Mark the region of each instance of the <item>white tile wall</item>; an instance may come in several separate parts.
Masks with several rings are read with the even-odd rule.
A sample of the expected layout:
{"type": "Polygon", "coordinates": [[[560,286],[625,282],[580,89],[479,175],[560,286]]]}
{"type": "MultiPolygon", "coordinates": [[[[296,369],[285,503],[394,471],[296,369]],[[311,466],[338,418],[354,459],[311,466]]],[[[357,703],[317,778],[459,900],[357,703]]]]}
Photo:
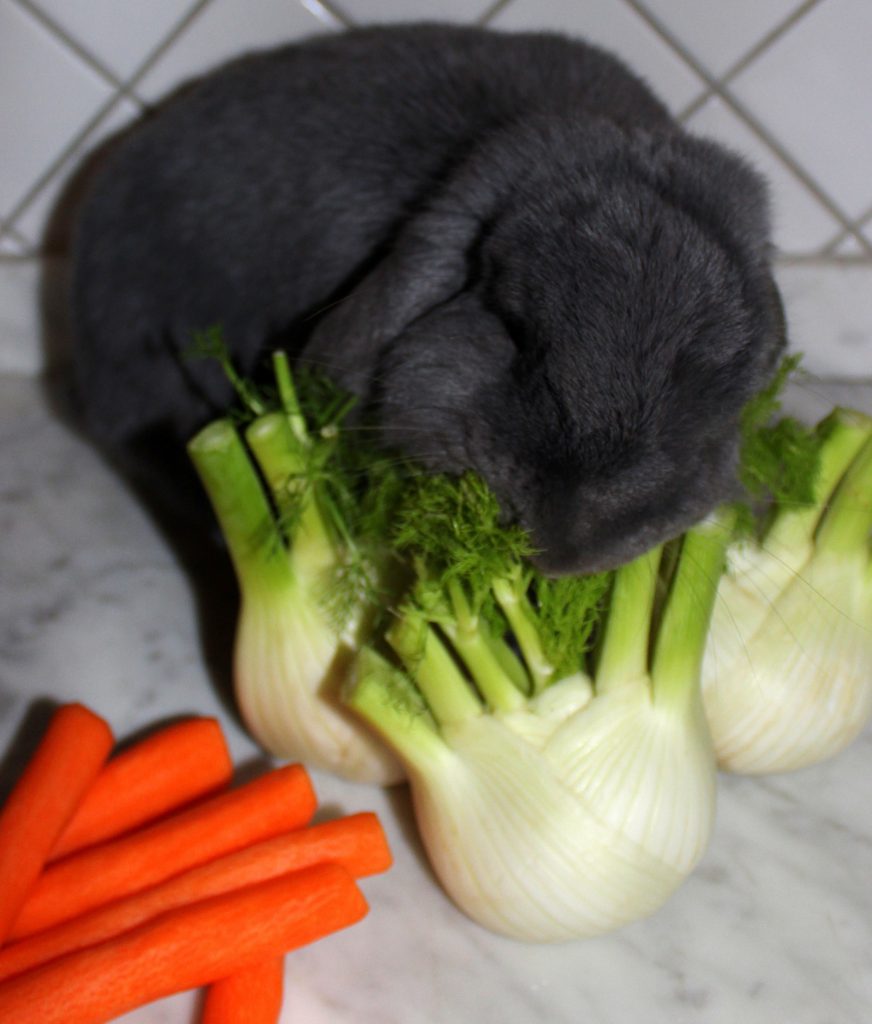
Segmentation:
{"type": "Polygon", "coordinates": [[[803,363],[808,370],[819,376],[838,378],[851,377],[872,378],[872,324],[869,317],[872,292],[872,266],[867,262],[847,262],[840,267],[822,267],[813,261],[782,265],[778,269],[777,278],[786,309],[790,336],[795,349],[804,353],[803,363]]]}
{"type": "Polygon", "coordinates": [[[119,80],[129,77],[180,20],[192,3],[181,0],[37,0],[32,9],[41,12],[51,19],[68,38],[76,43],[119,80]]]}
{"type": "Polygon", "coordinates": [[[0,236],[0,258],[5,257],[21,257],[25,255],[27,250],[26,243],[11,234],[7,233],[0,236]]]}
{"type": "Polygon", "coordinates": [[[831,252],[838,257],[863,258],[866,252],[860,240],[854,236],[847,236],[849,237],[839,239],[833,246],[831,252]]]}
{"type": "Polygon", "coordinates": [[[26,239],[39,240],[59,193],[79,162],[92,147],[124,126],[141,112],[142,106],[123,95],[117,95],[112,105],[101,108],[101,115],[99,120],[67,148],[63,149],[51,167],[49,177],[24,207],[15,222],[15,228],[26,239]]]}
{"type": "Polygon", "coordinates": [[[273,46],[321,30],[340,27],[342,23],[337,19],[325,20],[330,17],[322,7],[324,21],[312,10],[293,0],[212,0],[194,16],[187,28],[166,50],[137,86],[137,94],[149,101],[153,101],[188,77],[246,51],[273,46]]]}
{"type": "Polygon", "coordinates": [[[729,72],[732,67],[800,9],[808,5],[798,0],[676,0],[643,0],[636,6],[647,13],[713,76],[718,78],[729,72]]]}
{"type": "Polygon", "coordinates": [[[820,3],[737,77],[731,88],[750,111],[754,112],[777,140],[786,147],[850,219],[864,215],[872,204],[872,49],[872,4],[867,0],[828,0],[820,3]]]}
{"type": "MultiPolygon", "coordinates": [[[[831,275],[851,268],[850,326],[842,326],[838,365],[872,373],[872,290],[857,286],[872,270],[872,0],[396,0],[0,0],[0,266],[38,251],[43,228],[56,194],[83,151],[181,80],[237,53],[320,31],[373,21],[432,19],[488,23],[503,29],[554,29],[582,35],[617,52],[642,74],[693,130],[716,136],[746,155],[771,179],[778,246],[790,265],[814,258],[810,265],[831,275]],[[868,338],[868,350],[855,340],[868,338]]],[[[813,287],[802,276],[804,310],[816,294],[828,315],[841,293],[839,286],[813,287]]]]}
{"type": "Polygon", "coordinates": [[[793,253],[811,253],[821,249],[837,237],[841,230],[840,223],[785,165],[759,135],[718,95],[712,95],[685,121],[686,127],[695,133],[716,138],[744,156],[768,179],[770,186],[775,240],[781,251],[793,253]]]}
{"type": "Polygon", "coordinates": [[[0,152],[3,156],[0,177],[0,217],[10,226],[21,204],[55,158],[64,150],[101,106],[113,98],[113,88],[76,56],[50,31],[10,0],[0,0],[0,152]]]}
{"type": "Polygon", "coordinates": [[[494,0],[425,0],[335,0],[332,6],[354,24],[410,21],[427,19],[468,23],[480,20],[494,5],[494,0]]]}

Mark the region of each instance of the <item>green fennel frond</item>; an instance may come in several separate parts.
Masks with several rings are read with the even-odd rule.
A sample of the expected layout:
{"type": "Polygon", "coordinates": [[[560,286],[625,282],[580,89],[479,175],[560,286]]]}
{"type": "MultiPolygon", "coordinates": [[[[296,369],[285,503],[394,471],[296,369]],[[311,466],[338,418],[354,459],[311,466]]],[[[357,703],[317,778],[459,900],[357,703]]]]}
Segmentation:
{"type": "Polygon", "coordinates": [[[274,404],[274,400],[255,386],[251,380],[242,376],[234,366],[222,328],[217,324],[203,330],[194,332],[191,343],[185,353],[186,358],[192,360],[215,360],[234,389],[242,405],[242,409],[230,409],[227,414],[233,421],[247,421],[268,411],[274,404]]]}
{"type": "Polygon", "coordinates": [[[535,606],[545,655],[554,667],[554,680],[583,669],[597,626],[602,619],[613,573],[602,572],[589,575],[548,578],[537,573],[532,583],[535,606]]]}
{"type": "Polygon", "coordinates": [[[816,430],[791,417],[779,417],[783,389],[799,367],[801,356],[789,356],[783,360],[769,385],[750,400],[743,410],[740,421],[741,439],[739,476],[748,498],[739,505],[738,532],[751,532],[761,520],[760,507],[775,502],[785,505],[804,505],[812,501],[819,467],[821,439],[816,430]]]}
{"type": "Polygon", "coordinates": [[[397,513],[393,542],[397,548],[423,561],[429,578],[446,587],[454,580],[461,582],[468,591],[473,609],[479,610],[487,599],[493,581],[508,574],[533,552],[528,534],[520,527],[504,523],[497,499],[482,479],[470,471],[459,477],[420,474],[409,480],[397,513]]]}

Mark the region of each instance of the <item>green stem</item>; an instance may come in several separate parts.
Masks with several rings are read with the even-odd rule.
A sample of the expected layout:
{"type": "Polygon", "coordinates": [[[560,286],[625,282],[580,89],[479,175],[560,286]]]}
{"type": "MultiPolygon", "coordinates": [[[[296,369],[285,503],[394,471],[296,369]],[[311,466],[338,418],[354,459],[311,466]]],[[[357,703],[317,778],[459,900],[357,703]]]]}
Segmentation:
{"type": "Polygon", "coordinates": [[[487,631],[482,634],[483,640],[490,650],[493,657],[508,681],[525,699],[531,693],[531,681],[524,665],[516,653],[502,637],[498,637],[487,631]]]}
{"type": "Polygon", "coordinates": [[[278,412],[270,412],[254,420],[246,430],[246,439],[262,471],[280,514],[288,517],[298,509],[301,492],[308,486],[305,478],[308,462],[305,448],[299,444],[283,414],[278,412]]]}
{"type": "Polygon", "coordinates": [[[403,760],[425,772],[432,772],[434,759],[447,755],[448,750],[431,715],[406,674],[366,646],[358,653],[354,684],[344,695],[344,702],[380,733],[403,760]]]}
{"type": "Polygon", "coordinates": [[[710,621],[720,579],[725,567],[726,551],[732,535],[735,517],[731,511],[725,509],[686,533],[683,540],[676,570],[672,580],[656,639],[651,669],[652,693],[655,702],[685,709],[700,699],[700,674],[710,621]]]}
{"type": "Polygon", "coordinates": [[[441,626],[449,638],[471,674],[478,689],[491,709],[505,711],[517,710],[526,703],[524,696],[526,679],[521,665],[516,661],[513,665],[498,654],[497,648],[489,643],[490,635],[487,626],[471,608],[460,580],[451,579],[447,587],[455,620],[441,626]],[[520,670],[520,685],[515,681],[519,679],[518,670],[520,670]]]}
{"type": "Polygon", "coordinates": [[[658,583],[658,568],[663,548],[657,547],[616,570],[602,642],[598,654],[595,678],[597,694],[605,693],[618,687],[631,680],[647,677],[651,619],[658,583]]]}
{"type": "Polygon", "coordinates": [[[819,454],[820,461],[811,503],[804,508],[781,508],[766,535],[766,545],[774,550],[799,548],[812,542],[823,508],[830,499],[847,469],[863,445],[872,435],[872,419],[848,410],[836,409],[817,428],[823,439],[819,454]]]}
{"type": "Polygon", "coordinates": [[[273,412],[260,417],[251,424],[246,432],[246,439],[260,467],[281,516],[291,526],[290,537],[293,559],[302,571],[316,571],[335,565],[336,555],[331,534],[319,507],[314,483],[306,477],[309,468],[308,453],[300,444],[283,413],[273,412]]]}
{"type": "Polygon", "coordinates": [[[248,412],[255,416],[262,415],[267,409],[257,390],[250,381],[241,376],[234,365],[220,326],[217,325],[195,334],[195,353],[215,359],[219,364],[224,375],[234,389],[248,412]]]}
{"type": "Polygon", "coordinates": [[[518,710],[526,704],[526,699],[516,687],[505,675],[501,664],[480,633],[476,631],[468,633],[458,627],[448,627],[446,633],[471,675],[476,685],[491,710],[508,711],[518,710]]]}
{"type": "Polygon", "coordinates": [[[816,536],[815,544],[817,551],[825,554],[866,556],[872,527],[872,437],[870,437],[846,471],[824,516],[816,536]]]}
{"type": "Polygon", "coordinates": [[[441,726],[466,720],[481,713],[483,708],[451,655],[434,630],[423,618],[413,611],[402,612],[386,632],[386,639],[400,658],[422,693],[433,716],[441,726]]]}
{"type": "Polygon", "coordinates": [[[452,611],[459,630],[468,633],[476,629],[478,621],[477,617],[473,612],[465,591],[462,584],[456,577],[448,581],[446,588],[452,611]]]}
{"type": "Polygon", "coordinates": [[[264,592],[293,585],[287,552],[259,478],[242,441],[230,420],[222,419],[207,425],[188,443],[188,451],[208,494],[230,553],[239,585],[244,593],[264,592]]]}
{"type": "Polygon", "coordinates": [[[282,351],[276,351],[273,355],[273,367],[280,403],[293,433],[301,447],[309,443],[311,439],[308,432],[306,422],[300,406],[289,363],[286,353],[282,351]]]}
{"type": "Polygon", "coordinates": [[[527,582],[520,571],[511,576],[497,579],[492,584],[493,593],[508,621],[512,632],[523,656],[532,684],[532,695],[540,693],[550,682],[555,669],[546,655],[539,632],[537,620],[526,594],[527,582]]]}

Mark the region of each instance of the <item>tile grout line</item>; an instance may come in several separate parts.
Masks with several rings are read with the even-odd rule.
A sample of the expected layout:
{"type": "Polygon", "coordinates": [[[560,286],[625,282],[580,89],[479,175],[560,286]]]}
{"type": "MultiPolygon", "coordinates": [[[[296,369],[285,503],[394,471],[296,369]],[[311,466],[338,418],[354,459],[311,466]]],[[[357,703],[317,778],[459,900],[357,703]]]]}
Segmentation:
{"type": "MultiPolygon", "coordinates": [[[[188,11],[156,46],[130,77],[124,80],[123,86],[105,101],[97,109],[18,201],[6,217],[6,229],[15,228],[15,223],[33,201],[54,177],[73,153],[82,143],[105,119],[123,98],[135,97],[138,105],[143,107],[143,102],[130,91],[212,0],[196,0],[188,11]]],[[[38,242],[35,251],[40,251],[38,242]]]]}
{"type": "Polygon", "coordinates": [[[116,92],[103,102],[36,179],[13,207],[8,216],[8,226],[13,227],[30,205],[55,176],[78,147],[105,119],[119,103],[122,97],[121,92],[116,92]]]}
{"type": "Polygon", "coordinates": [[[819,247],[817,251],[819,255],[823,256],[832,255],[835,259],[837,256],[836,249],[844,242],[856,237],[855,234],[842,229],[835,234],[830,240],[819,247]]]}
{"type": "Polygon", "coordinates": [[[722,86],[643,4],[640,0],[622,0],[641,17],[708,86],[712,95],[719,97],[758,139],[765,144],[784,166],[817,200],[849,235],[857,240],[865,252],[872,256],[872,244],[861,235],[856,234],[852,225],[852,220],[751,112],[726,88],[722,86]]]}
{"type": "Polygon", "coordinates": [[[297,2],[327,26],[328,22],[322,18],[316,12],[316,8],[330,16],[334,22],[341,26],[348,28],[355,27],[355,22],[342,9],[339,5],[329,0],[293,0],[297,2]]]}
{"type": "MultiPolygon", "coordinates": [[[[806,0],[785,18],[766,33],[758,42],[723,73],[714,85],[710,85],[703,94],[695,99],[676,116],[679,121],[684,122],[710,98],[721,97],[728,103],[730,98],[724,96],[727,85],[776,42],[823,0],[806,0]]],[[[863,240],[857,237],[864,222],[872,217],[872,206],[868,211],[850,222],[850,226],[843,225],[833,238],[812,253],[795,256],[790,259],[808,258],[812,259],[832,257],[835,261],[843,259],[834,249],[846,239],[854,238],[863,248],[863,240]]],[[[872,258],[871,254],[854,257],[855,262],[872,258]]],[[[762,141],[774,149],[768,134],[762,141]]],[[[671,40],[661,33],[667,43],[674,45],[671,40]]],[[[790,173],[797,177],[796,171],[788,166],[790,173]]],[[[809,188],[808,184],[800,177],[803,187],[809,188]]]]}
{"type": "Polygon", "coordinates": [[[476,19],[476,23],[480,25],[485,25],[489,22],[512,2],[512,0],[496,0],[489,8],[485,9],[481,15],[476,19]]]}
{"type": "Polygon", "coordinates": [[[860,254],[836,254],[775,252],[773,259],[774,265],[791,266],[856,267],[872,267],[872,255],[860,254]]]}
{"type": "Polygon", "coordinates": [[[750,111],[728,91],[718,93],[723,100],[746,125],[774,154],[780,161],[841,225],[846,237],[853,237],[858,241],[865,252],[872,258],[872,244],[855,232],[852,220],[779,142],[761,125],[750,111]]]}
{"type": "Polygon", "coordinates": [[[857,217],[853,222],[852,231],[841,230],[832,240],[824,245],[820,250],[821,254],[826,254],[833,253],[837,246],[843,242],[851,238],[856,238],[857,234],[862,234],[866,227],[872,225],[872,206],[870,206],[857,217]]]}
{"type": "Polygon", "coordinates": [[[30,256],[34,251],[32,243],[16,229],[8,224],[5,220],[0,220],[0,243],[5,238],[10,239],[20,245],[24,251],[19,254],[6,254],[0,253],[0,259],[21,259],[30,256]]]}
{"type": "Polygon", "coordinates": [[[61,24],[56,21],[31,0],[11,0],[20,9],[52,35],[114,90],[120,90],[124,87],[122,80],[116,75],[91,52],[72,35],[65,30],[61,24]]]}
{"type": "MultiPolygon", "coordinates": [[[[785,18],[766,33],[741,57],[730,66],[717,80],[719,87],[723,88],[782,37],[802,18],[823,0],[806,0],[803,4],[796,8],[785,18]]],[[[717,90],[709,87],[701,96],[694,100],[677,115],[677,119],[683,122],[699,109],[708,99],[717,94],[717,90]]]]}

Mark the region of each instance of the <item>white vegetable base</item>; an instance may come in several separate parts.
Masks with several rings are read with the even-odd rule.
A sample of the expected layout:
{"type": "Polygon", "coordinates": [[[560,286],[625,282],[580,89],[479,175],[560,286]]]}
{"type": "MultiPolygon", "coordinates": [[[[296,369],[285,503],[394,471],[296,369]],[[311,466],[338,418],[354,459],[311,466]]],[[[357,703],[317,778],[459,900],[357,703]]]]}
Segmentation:
{"type": "MultiPolygon", "coordinates": [[[[860,1024],[872,1018],[872,799],[872,731],[868,730],[839,760],[797,774],[763,780],[722,777],[717,827],[712,845],[697,873],[659,913],[612,936],[555,947],[524,946],[489,934],[465,919],[442,895],[422,858],[404,789],[391,794],[314,775],[324,817],[371,808],[379,813],[392,842],[397,864],[389,874],[362,882],[372,910],[365,922],[288,958],[284,1021],[288,1024],[621,1024],[636,1020],[651,1024],[860,1024]]],[[[205,666],[191,588],[168,548],[135,501],[92,452],[49,414],[34,380],[0,377],[0,751],[23,750],[43,721],[39,700],[83,700],[109,720],[119,739],[176,714],[216,714],[224,723],[237,763],[251,762],[259,753],[235,723],[205,666]]],[[[872,408],[872,388],[814,383],[798,398],[814,416],[838,402],[872,408]]],[[[195,995],[183,994],[124,1017],[142,1024],[190,1024],[195,995]]],[[[7,757],[0,765],[0,793],[4,793],[21,764],[7,757]]]]}

